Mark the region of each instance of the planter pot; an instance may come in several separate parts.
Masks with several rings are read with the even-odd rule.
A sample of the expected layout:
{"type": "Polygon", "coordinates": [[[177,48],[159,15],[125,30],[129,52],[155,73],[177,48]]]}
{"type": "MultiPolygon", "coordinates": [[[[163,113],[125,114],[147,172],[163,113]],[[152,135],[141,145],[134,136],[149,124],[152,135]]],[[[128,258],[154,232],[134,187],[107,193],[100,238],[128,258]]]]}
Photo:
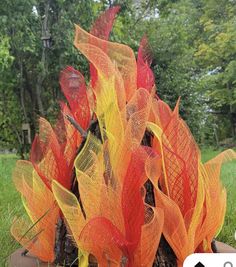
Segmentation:
{"type": "MultiPolygon", "coordinates": [[[[28,253],[25,257],[21,255],[24,250],[25,249],[18,249],[12,254],[11,255],[9,259],[9,267],[59,267],[58,265],[45,263],[42,262],[35,257],[29,254],[28,253]]],[[[215,243],[216,248],[218,253],[236,253],[236,249],[224,243],[217,241],[215,243]]],[[[91,262],[90,266],[96,266],[96,264],[91,262]]]]}
{"type": "Polygon", "coordinates": [[[222,242],[217,241],[215,242],[216,248],[218,253],[236,253],[236,249],[222,242]]]}
{"type": "MultiPolygon", "coordinates": [[[[24,249],[20,248],[21,249],[17,249],[14,253],[13,252],[9,258],[8,263],[9,261],[9,267],[64,267],[62,266],[56,265],[52,263],[51,264],[43,262],[38,259],[34,256],[29,253],[23,257],[22,254],[24,251],[24,249]]],[[[95,263],[95,259],[92,257],[89,258],[90,263],[89,265],[90,267],[94,267],[98,265],[95,263]]]]}
{"type": "Polygon", "coordinates": [[[54,264],[43,263],[35,257],[30,254],[30,253],[25,256],[22,256],[22,252],[25,250],[21,248],[22,249],[18,249],[12,254],[11,255],[9,259],[9,266],[12,267],[56,267],[56,265],[54,264]]]}

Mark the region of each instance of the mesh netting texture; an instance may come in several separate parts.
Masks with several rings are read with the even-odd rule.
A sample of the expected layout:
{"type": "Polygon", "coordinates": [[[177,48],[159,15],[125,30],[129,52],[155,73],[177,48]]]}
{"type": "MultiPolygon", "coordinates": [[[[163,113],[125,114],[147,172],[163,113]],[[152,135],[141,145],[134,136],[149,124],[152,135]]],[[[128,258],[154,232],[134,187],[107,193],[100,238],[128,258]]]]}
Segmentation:
{"type": "Polygon", "coordinates": [[[232,150],[227,150],[208,162],[202,163],[199,149],[189,129],[179,114],[179,100],[173,110],[157,96],[154,76],[150,67],[151,61],[151,54],[146,36],[141,40],[137,60],[131,48],[125,45],[108,41],[115,17],[120,7],[113,7],[102,14],[95,22],[89,34],[76,24],[74,46],[86,57],[90,64],[90,81],[86,84],[83,75],[72,67],[65,68],[60,74],[60,85],[67,102],[60,102],[61,113],[54,127],[44,118],[39,119],[39,132],[33,142],[29,161],[18,161],[13,174],[13,180],[17,189],[21,194],[28,217],[16,218],[13,223],[11,232],[15,239],[26,249],[43,261],[53,263],[61,252],[57,242],[64,238],[76,247],[77,264],[82,267],[88,266],[92,256],[99,266],[149,267],[159,260],[159,266],[182,266],[185,258],[195,252],[212,252],[211,243],[223,226],[226,207],[226,191],[220,181],[220,171],[222,163],[236,158],[236,153],[232,150]],[[174,256],[175,263],[160,265],[163,249],[156,252],[164,244],[174,256]],[[63,228],[66,234],[59,235],[63,228]],[[62,222],[65,228],[57,226],[62,222]]]}

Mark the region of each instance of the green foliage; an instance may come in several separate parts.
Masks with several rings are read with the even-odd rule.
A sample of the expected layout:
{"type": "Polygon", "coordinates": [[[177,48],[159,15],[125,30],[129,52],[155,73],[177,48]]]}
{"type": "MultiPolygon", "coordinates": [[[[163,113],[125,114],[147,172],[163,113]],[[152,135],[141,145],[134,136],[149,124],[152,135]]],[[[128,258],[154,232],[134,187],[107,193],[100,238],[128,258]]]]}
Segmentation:
{"type": "Polygon", "coordinates": [[[235,19],[236,9],[234,1],[218,0],[180,0],[172,1],[160,0],[140,1],[116,0],[112,1],[106,0],[95,1],[91,0],[50,0],[47,25],[53,41],[50,49],[44,49],[41,40],[47,1],[43,0],[17,0],[13,2],[9,0],[3,0],[0,9],[0,20],[1,24],[0,35],[0,97],[0,148],[16,148],[23,155],[27,150],[22,140],[21,124],[26,122],[30,123],[33,138],[38,126],[37,121],[39,116],[44,116],[54,122],[58,112],[58,100],[62,98],[58,82],[59,73],[66,65],[71,65],[80,70],[88,81],[89,76],[87,60],[73,47],[74,31],[74,24],[80,24],[85,30],[89,30],[92,23],[98,15],[112,4],[119,4],[121,9],[110,39],[117,42],[127,44],[137,52],[139,43],[144,34],[148,35],[153,58],[152,68],[155,74],[158,94],[164,100],[173,108],[180,95],[181,99],[180,112],[194,134],[198,142],[212,144],[216,143],[214,130],[221,141],[235,134],[236,116],[236,30],[235,19]]]}
{"type": "Polygon", "coordinates": [[[9,38],[6,36],[0,36],[0,71],[2,72],[8,68],[9,68],[12,63],[12,62],[14,58],[10,54],[9,47],[10,49],[9,38]]]}
{"type": "Polygon", "coordinates": [[[21,127],[20,123],[21,121],[21,110],[20,110],[17,97],[11,89],[12,83],[8,84],[5,82],[3,87],[3,84],[1,80],[0,82],[1,94],[2,97],[0,101],[0,123],[1,127],[0,146],[2,148],[6,147],[9,149],[13,149],[18,147],[20,137],[17,137],[18,131],[21,127]],[[8,87],[4,86],[8,85],[8,87]]]}
{"type": "Polygon", "coordinates": [[[236,119],[236,82],[235,84],[236,66],[235,60],[236,52],[236,19],[235,21],[236,7],[234,1],[225,1],[212,0],[208,1],[204,1],[204,6],[203,13],[200,19],[200,23],[203,32],[200,37],[196,53],[195,54],[198,64],[202,69],[202,78],[200,82],[202,91],[205,96],[210,108],[215,112],[226,116],[231,124],[231,129],[225,136],[225,138],[234,135],[235,137],[236,119]]]}
{"type": "Polygon", "coordinates": [[[194,61],[195,47],[195,41],[199,34],[198,23],[199,12],[195,7],[193,2],[184,0],[182,1],[172,2],[161,6],[159,19],[153,19],[147,24],[148,34],[154,57],[154,68],[158,93],[163,100],[170,104],[173,108],[179,96],[181,97],[180,113],[187,122],[197,139],[200,140],[200,122],[204,115],[202,104],[202,100],[197,90],[198,82],[198,75],[199,71],[194,61]]]}
{"type": "Polygon", "coordinates": [[[45,3],[48,1],[36,0],[22,0],[12,1],[4,0],[0,8],[0,20],[2,23],[0,34],[3,37],[0,43],[0,77],[1,75],[0,88],[0,149],[7,148],[9,149],[16,148],[23,158],[28,149],[23,142],[21,125],[26,122],[31,124],[32,139],[38,127],[37,121],[40,114],[50,119],[54,120],[58,113],[58,101],[61,97],[59,88],[58,79],[60,71],[68,65],[72,65],[82,71],[86,76],[88,72],[87,64],[84,57],[77,52],[73,46],[74,22],[79,24],[87,30],[94,19],[93,6],[96,4],[91,1],[50,1],[50,7],[48,17],[48,28],[52,36],[52,48],[43,50],[42,38],[42,26],[45,16],[45,3]],[[40,100],[44,110],[41,109],[40,100]]]}

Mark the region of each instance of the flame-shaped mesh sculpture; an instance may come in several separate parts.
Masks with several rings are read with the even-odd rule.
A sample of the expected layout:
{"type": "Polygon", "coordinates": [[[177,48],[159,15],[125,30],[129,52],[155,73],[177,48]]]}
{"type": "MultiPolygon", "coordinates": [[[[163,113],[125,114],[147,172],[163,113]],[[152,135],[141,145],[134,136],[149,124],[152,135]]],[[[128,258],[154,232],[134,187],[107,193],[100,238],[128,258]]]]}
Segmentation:
{"type": "Polygon", "coordinates": [[[211,242],[221,229],[224,219],[226,204],[226,193],[220,181],[220,165],[227,160],[236,159],[236,153],[232,150],[228,150],[203,165],[199,150],[188,128],[178,113],[179,101],[173,111],[155,95],[154,76],[150,68],[151,59],[146,36],[142,39],[138,53],[137,62],[133,52],[128,46],[107,41],[118,7],[114,7],[102,14],[95,23],[89,34],[77,25],[74,44],[90,63],[91,80],[87,87],[83,75],[69,66],[61,73],[60,82],[64,94],[69,104],[61,103],[62,114],[54,128],[44,119],[40,119],[40,128],[32,147],[30,161],[18,161],[13,176],[16,187],[22,195],[23,202],[30,220],[21,219],[15,221],[12,227],[12,234],[25,248],[43,261],[54,262],[58,253],[57,244],[60,240],[60,228],[55,228],[59,221],[64,222],[71,244],[78,247],[78,266],[88,266],[88,256],[93,254],[99,266],[113,266],[144,267],[151,266],[158,260],[161,236],[165,239],[176,260],[175,266],[182,266],[184,259],[193,252],[212,252],[211,242]],[[147,183],[151,184],[151,191],[147,189],[147,183]]]}

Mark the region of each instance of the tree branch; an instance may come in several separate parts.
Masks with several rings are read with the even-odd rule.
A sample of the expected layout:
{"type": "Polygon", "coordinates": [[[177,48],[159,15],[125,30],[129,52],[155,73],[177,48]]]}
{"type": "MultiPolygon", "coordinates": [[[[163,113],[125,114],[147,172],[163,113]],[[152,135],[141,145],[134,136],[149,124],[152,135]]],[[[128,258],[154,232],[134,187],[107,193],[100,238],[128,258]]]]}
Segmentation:
{"type": "Polygon", "coordinates": [[[65,118],[78,130],[82,137],[82,138],[86,139],[87,138],[87,134],[83,129],[74,119],[75,118],[73,118],[69,115],[65,115],[65,118]]]}

